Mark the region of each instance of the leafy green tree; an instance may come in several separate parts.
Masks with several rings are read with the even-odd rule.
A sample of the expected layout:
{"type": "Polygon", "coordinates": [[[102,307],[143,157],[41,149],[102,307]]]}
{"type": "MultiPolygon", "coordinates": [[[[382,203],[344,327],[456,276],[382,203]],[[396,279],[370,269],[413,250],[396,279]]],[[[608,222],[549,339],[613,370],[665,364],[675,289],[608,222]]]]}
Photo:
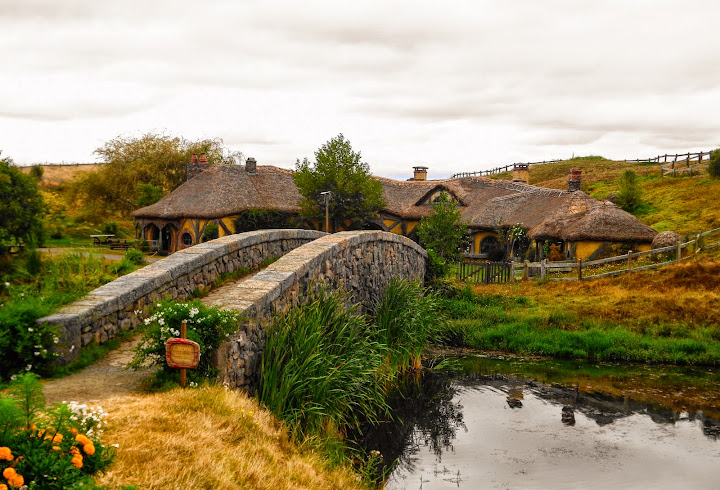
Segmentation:
{"type": "Polygon", "coordinates": [[[716,178],[720,176],[720,148],[711,152],[708,168],[708,172],[711,176],[716,178]]]}
{"type": "Polygon", "coordinates": [[[194,141],[151,132],[139,137],[118,137],[107,142],[95,152],[104,164],[98,171],[88,173],[76,182],[73,189],[76,198],[81,199],[89,214],[103,217],[114,212],[127,213],[137,208],[139,202],[149,202],[157,197],[167,194],[183,183],[187,176],[186,167],[193,153],[206,153],[209,164],[234,163],[238,154],[231,154],[224,150],[222,139],[209,139],[194,141]]]}
{"type": "Polygon", "coordinates": [[[42,242],[43,230],[42,218],[43,212],[43,201],[34,178],[25,174],[12,165],[12,160],[8,158],[1,158],[0,163],[0,256],[7,254],[11,246],[18,245],[37,246],[42,242]]]}
{"type": "Polygon", "coordinates": [[[315,153],[315,163],[310,163],[306,157],[303,161],[297,160],[294,180],[302,197],[301,204],[301,217],[325,220],[325,202],[322,193],[327,191],[332,192],[328,207],[331,227],[335,232],[341,227],[348,229],[357,229],[368,219],[376,215],[385,205],[382,195],[383,189],[381,183],[371,177],[368,163],[361,162],[361,153],[353,151],[349,141],[341,133],[320,147],[315,153]]]}
{"type": "Polygon", "coordinates": [[[421,220],[416,229],[422,245],[427,249],[430,250],[442,260],[446,262],[458,261],[463,257],[461,248],[468,234],[468,226],[462,222],[461,213],[456,204],[450,200],[446,193],[442,193],[432,205],[433,209],[430,216],[421,220]]]}
{"type": "Polygon", "coordinates": [[[618,188],[617,195],[614,202],[625,211],[632,212],[636,210],[642,203],[642,196],[643,192],[639,178],[635,172],[627,168],[621,175],[617,182],[618,188]]]}

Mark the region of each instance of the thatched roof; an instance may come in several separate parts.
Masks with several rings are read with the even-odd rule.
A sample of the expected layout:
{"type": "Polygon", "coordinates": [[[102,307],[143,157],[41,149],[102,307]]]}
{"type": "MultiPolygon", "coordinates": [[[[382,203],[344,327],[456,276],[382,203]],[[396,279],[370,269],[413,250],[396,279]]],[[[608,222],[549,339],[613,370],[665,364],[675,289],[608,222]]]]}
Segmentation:
{"type": "MultiPolygon", "coordinates": [[[[417,181],[400,181],[384,178],[377,178],[383,185],[383,195],[386,202],[384,212],[406,219],[416,220],[430,215],[433,207],[427,202],[427,197],[438,189],[447,190],[459,201],[462,217],[472,228],[492,230],[521,223],[525,229],[530,229],[532,238],[557,238],[569,240],[634,241],[651,241],[657,233],[611,203],[598,201],[579,191],[570,192],[480,177],[467,177],[458,179],[417,181]]],[[[214,165],[208,167],[155,204],[137,210],[132,214],[137,218],[177,219],[182,218],[218,218],[235,215],[249,209],[262,209],[298,212],[301,198],[293,179],[293,171],[271,166],[257,166],[257,173],[248,173],[243,166],[214,165]]]]}
{"type": "Polygon", "coordinates": [[[570,241],[599,241],[622,242],[651,242],[657,234],[655,230],[637,220],[634,216],[624,211],[609,201],[596,201],[586,210],[571,214],[550,216],[528,232],[529,238],[538,239],[557,238],[570,241]]]}
{"type": "Polygon", "coordinates": [[[180,186],[155,204],[136,210],[132,215],[137,218],[162,218],[166,219],[187,218],[217,218],[234,215],[249,209],[260,209],[298,212],[301,197],[293,180],[292,171],[271,166],[257,166],[257,174],[248,173],[243,166],[219,165],[212,165],[180,186]]]}

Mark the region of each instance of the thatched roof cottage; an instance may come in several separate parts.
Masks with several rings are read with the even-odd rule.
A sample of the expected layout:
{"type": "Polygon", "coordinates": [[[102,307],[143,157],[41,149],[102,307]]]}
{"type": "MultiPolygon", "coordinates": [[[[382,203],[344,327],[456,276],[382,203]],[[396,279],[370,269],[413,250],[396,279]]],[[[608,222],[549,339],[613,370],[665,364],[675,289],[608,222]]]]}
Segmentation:
{"type": "MultiPolygon", "coordinates": [[[[596,200],[579,190],[579,171],[571,175],[570,188],[566,191],[536,187],[517,180],[512,182],[478,177],[470,177],[442,180],[425,180],[425,168],[418,167],[412,180],[405,181],[377,178],[383,185],[386,206],[377,217],[366,224],[366,228],[384,230],[415,238],[414,230],[421,219],[430,215],[433,201],[444,192],[459,205],[464,222],[468,223],[472,239],[468,251],[472,255],[491,258],[501,248],[496,231],[520,223],[533,241],[535,256],[542,255],[544,242],[556,242],[568,257],[585,259],[598,256],[610,247],[626,247],[637,251],[649,249],[656,232],[610,202],[596,200]]],[[[300,195],[293,181],[292,171],[272,166],[257,166],[254,159],[248,159],[246,166],[191,165],[187,181],[157,203],[135,211],[137,236],[147,240],[158,249],[172,252],[212,238],[250,229],[245,222],[251,212],[274,213],[283,220],[283,226],[319,229],[322,224],[319,220],[302,220],[299,215],[300,195]]],[[[516,253],[524,253],[521,247],[516,253]]]]}

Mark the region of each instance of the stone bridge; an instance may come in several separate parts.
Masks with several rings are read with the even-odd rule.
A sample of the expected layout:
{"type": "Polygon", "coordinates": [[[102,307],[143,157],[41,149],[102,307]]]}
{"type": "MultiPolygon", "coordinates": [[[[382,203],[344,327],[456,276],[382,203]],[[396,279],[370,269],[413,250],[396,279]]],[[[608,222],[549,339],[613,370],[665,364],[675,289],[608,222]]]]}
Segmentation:
{"type": "Polygon", "coordinates": [[[216,361],[222,382],[254,391],[260,352],[264,346],[265,328],[276,313],[286,311],[304,298],[311,287],[325,283],[332,288],[342,288],[350,293],[353,301],[368,309],[378,299],[392,278],[420,279],[424,276],[427,253],[411,240],[400,235],[377,231],[344,232],[330,235],[310,230],[262,230],[223,237],[185,249],[100,287],[81,299],[38,321],[58,325],[60,341],[57,351],[61,363],[76,359],[82,347],[91,343],[103,343],[115,337],[120,331],[133,329],[147,316],[155,303],[162,299],[185,301],[214,284],[221,274],[234,272],[241,268],[253,269],[266,261],[281,258],[263,270],[245,279],[213,291],[203,300],[208,304],[239,311],[247,320],[219,350],[216,361]]]}

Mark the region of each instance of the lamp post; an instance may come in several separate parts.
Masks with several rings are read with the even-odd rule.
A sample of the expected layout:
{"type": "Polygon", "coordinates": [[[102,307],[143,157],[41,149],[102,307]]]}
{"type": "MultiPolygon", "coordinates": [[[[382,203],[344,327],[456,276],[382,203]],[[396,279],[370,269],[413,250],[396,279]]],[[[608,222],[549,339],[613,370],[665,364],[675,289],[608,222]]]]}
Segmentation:
{"type": "Polygon", "coordinates": [[[324,197],[325,205],[325,231],[329,233],[329,202],[331,198],[331,191],[326,191],[319,193],[324,197]]]}

